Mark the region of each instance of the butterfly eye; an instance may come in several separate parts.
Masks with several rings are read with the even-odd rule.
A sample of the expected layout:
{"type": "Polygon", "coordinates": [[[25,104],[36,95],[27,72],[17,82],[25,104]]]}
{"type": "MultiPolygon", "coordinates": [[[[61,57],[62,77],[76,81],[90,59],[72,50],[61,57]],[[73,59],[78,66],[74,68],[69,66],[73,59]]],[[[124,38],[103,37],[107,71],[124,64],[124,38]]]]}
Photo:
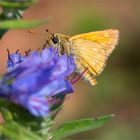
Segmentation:
{"type": "Polygon", "coordinates": [[[53,36],[52,40],[54,44],[60,43],[59,42],[59,38],[54,36],[53,36]]]}

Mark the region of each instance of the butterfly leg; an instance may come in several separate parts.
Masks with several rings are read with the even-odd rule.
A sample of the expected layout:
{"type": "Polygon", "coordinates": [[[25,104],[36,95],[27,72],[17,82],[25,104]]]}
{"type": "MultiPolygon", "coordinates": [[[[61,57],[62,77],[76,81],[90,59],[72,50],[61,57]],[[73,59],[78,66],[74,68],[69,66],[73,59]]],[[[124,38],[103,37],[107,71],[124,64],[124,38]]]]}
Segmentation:
{"type": "Polygon", "coordinates": [[[64,56],[65,52],[63,44],[60,44],[59,47],[59,51],[62,56],[63,54],[64,56]]]}
{"type": "Polygon", "coordinates": [[[60,56],[59,51],[59,46],[54,45],[53,48],[54,46],[54,54],[56,54],[58,52],[59,57],[60,56]]]}
{"type": "Polygon", "coordinates": [[[64,47],[62,43],[61,45],[61,42],[57,45],[59,56],[62,55],[64,55],[66,53],[64,47]]]}
{"type": "Polygon", "coordinates": [[[45,49],[47,44],[49,45],[49,43],[47,39],[44,45],[43,44],[42,50],[45,49]]]}
{"type": "Polygon", "coordinates": [[[75,73],[70,82],[72,84],[76,83],[79,79],[80,81],[80,79],[85,73],[88,69],[88,67],[78,76],[77,77],[77,73],[75,73]]]}

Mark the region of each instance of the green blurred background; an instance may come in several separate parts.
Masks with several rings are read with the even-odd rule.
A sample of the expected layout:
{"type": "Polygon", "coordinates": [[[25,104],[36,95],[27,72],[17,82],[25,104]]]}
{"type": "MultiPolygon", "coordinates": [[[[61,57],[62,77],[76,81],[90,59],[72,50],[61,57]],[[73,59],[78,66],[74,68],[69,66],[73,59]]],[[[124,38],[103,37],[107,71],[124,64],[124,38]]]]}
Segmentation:
{"type": "MultiPolygon", "coordinates": [[[[98,78],[98,84],[94,87],[89,85],[81,80],[74,85],[75,91],[73,94],[66,99],[63,110],[60,112],[55,121],[54,127],[69,120],[72,120],[89,117],[96,117],[112,113],[116,115],[108,124],[96,130],[78,134],[64,140],[94,140],[136,140],[140,139],[140,86],[139,88],[140,80],[140,1],[130,0],[59,0],[40,0],[37,4],[25,11],[24,18],[27,19],[41,19],[43,18],[52,17],[52,20],[45,26],[39,27],[32,30],[38,32],[45,33],[45,29],[48,28],[52,32],[57,32],[70,35],[72,35],[92,31],[114,28],[118,29],[120,32],[120,37],[119,44],[116,49],[108,60],[106,68],[98,78]]],[[[6,49],[9,48],[11,52],[15,52],[18,48],[22,52],[30,48],[34,50],[42,46],[45,41],[45,37],[31,34],[28,33],[28,30],[10,30],[2,39],[0,43],[1,48],[0,51],[0,74],[5,74],[7,54],[6,49]]]]}

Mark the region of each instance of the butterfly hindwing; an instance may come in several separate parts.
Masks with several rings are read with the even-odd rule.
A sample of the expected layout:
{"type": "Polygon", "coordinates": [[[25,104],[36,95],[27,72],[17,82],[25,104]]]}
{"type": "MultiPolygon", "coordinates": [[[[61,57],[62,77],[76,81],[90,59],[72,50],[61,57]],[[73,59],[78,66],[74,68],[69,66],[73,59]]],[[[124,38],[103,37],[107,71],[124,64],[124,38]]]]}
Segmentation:
{"type": "Polygon", "coordinates": [[[117,44],[118,40],[118,30],[110,29],[111,30],[106,30],[94,32],[87,33],[79,35],[74,36],[69,39],[72,45],[72,54],[74,55],[76,64],[79,71],[81,72],[88,68],[88,69],[84,75],[84,78],[89,81],[92,85],[96,85],[96,81],[95,77],[101,73],[101,72],[104,68],[106,64],[106,61],[108,57],[114,49],[117,44]]]}
{"type": "Polygon", "coordinates": [[[92,85],[94,85],[96,84],[95,77],[100,74],[100,73],[104,68],[106,60],[106,56],[104,48],[100,45],[95,42],[94,44],[93,41],[82,39],[81,40],[80,38],[73,41],[73,53],[75,57],[75,61],[77,66],[77,69],[81,72],[82,72],[87,68],[88,68],[85,74],[84,73],[84,78],[89,81],[92,85]]]}

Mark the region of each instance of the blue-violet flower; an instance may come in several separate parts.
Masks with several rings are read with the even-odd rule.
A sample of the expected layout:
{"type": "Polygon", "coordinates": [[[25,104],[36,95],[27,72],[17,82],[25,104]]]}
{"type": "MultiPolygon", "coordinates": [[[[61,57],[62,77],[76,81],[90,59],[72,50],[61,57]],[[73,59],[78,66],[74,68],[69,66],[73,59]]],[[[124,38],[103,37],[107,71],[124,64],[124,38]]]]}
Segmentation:
{"type": "Polygon", "coordinates": [[[13,102],[13,103],[21,105],[21,106],[30,111],[33,115],[38,116],[46,116],[50,111],[50,105],[49,107],[50,98],[52,99],[58,95],[65,95],[73,92],[73,90],[72,86],[68,80],[66,80],[66,76],[67,77],[74,71],[75,67],[74,59],[70,56],[64,55],[59,56],[57,50],[55,53],[55,49],[52,47],[48,47],[50,48],[45,49],[40,53],[36,51],[32,52],[27,58],[27,56],[23,56],[22,57],[20,53],[11,54],[7,57],[9,58],[7,63],[8,73],[6,73],[0,81],[0,98],[4,98],[13,102]]]}

